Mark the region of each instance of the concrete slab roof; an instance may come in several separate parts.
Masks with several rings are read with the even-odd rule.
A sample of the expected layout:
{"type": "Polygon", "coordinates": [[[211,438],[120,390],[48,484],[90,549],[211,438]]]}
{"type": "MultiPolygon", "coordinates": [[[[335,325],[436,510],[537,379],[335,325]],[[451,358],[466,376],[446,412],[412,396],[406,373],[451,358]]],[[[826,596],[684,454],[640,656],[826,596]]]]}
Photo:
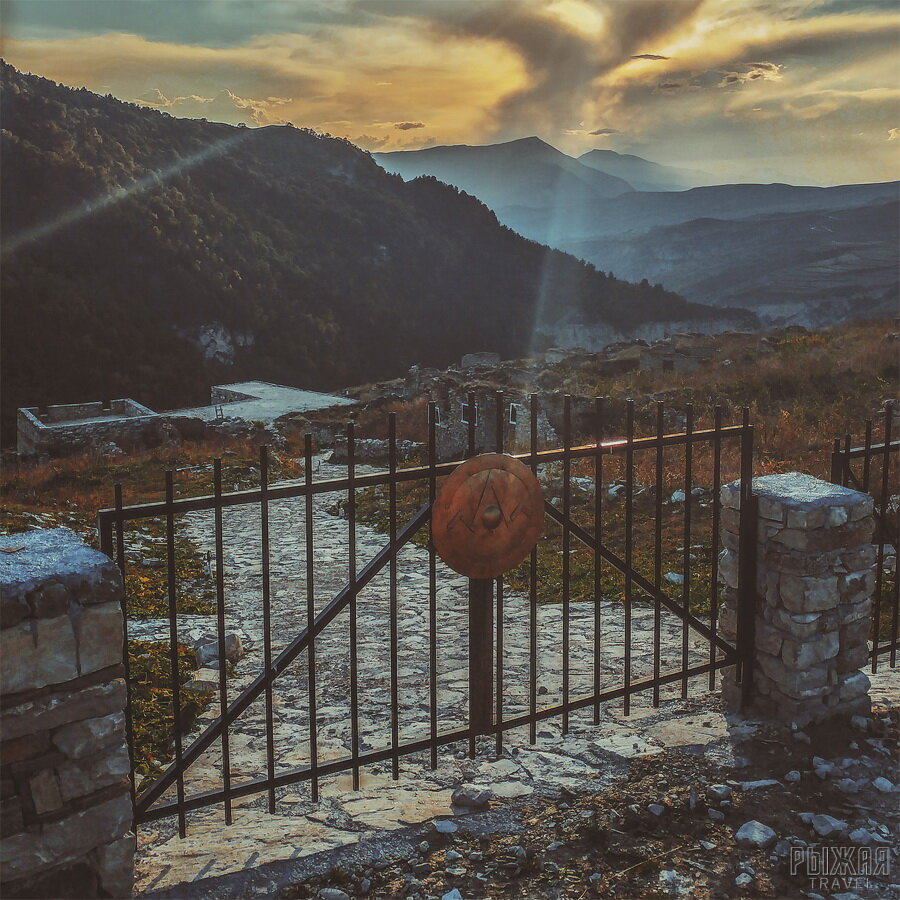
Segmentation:
{"type": "MultiPolygon", "coordinates": [[[[250,381],[216,386],[223,389],[247,395],[250,399],[242,399],[220,404],[224,416],[268,423],[288,413],[322,409],[334,406],[351,404],[357,401],[349,398],[259,381],[250,381]]],[[[217,419],[216,404],[205,406],[169,411],[166,416],[199,418],[208,421],[217,419]]]]}

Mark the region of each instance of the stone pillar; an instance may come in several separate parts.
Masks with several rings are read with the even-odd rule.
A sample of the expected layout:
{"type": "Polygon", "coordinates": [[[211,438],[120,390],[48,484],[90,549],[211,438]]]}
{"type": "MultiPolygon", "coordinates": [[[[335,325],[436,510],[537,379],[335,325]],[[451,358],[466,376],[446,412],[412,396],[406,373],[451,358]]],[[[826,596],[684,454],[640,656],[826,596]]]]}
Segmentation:
{"type": "Polygon", "coordinates": [[[131,897],[133,882],[134,839],[124,718],[126,694],[123,672],[122,580],[117,568],[106,556],[87,547],[72,530],[59,528],[0,537],[0,764],[2,842],[0,846],[0,895],[12,897],[131,897]]]}
{"type": "MultiPolygon", "coordinates": [[[[870,709],[868,677],[860,670],[868,661],[871,599],[875,583],[875,548],[870,542],[874,528],[872,497],[798,472],[753,478],[753,493],[758,497],[757,564],[754,676],[754,712],[773,719],[805,726],[838,715],[867,714],[870,709]]],[[[720,578],[725,584],[719,631],[728,641],[736,641],[740,496],[739,481],[722,487],[722,541],[725,548],[720,558],[720,578]]],[[[734,683],[733,669],[726,672],[722,687],[729,705],[738,706],[740,691],[734,683]]]]}

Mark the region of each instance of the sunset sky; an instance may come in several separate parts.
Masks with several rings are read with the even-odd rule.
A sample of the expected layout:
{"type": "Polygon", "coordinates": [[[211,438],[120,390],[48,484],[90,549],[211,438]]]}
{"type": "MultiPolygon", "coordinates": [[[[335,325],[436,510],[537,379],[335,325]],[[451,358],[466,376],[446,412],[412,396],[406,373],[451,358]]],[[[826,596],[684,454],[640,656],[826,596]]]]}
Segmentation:
{"type": "Polygon", "coordinates": [[[660,162],[701,169],[727,180],[834,184],[900,178],[900,16],[894,0],[368,0],[6,0],[2,4],[2,56],[19,69],[184,116],[255,125],[289,122],[346,137],[369,150],[411,149],[445,143],[491,143],[535,134],[575,156],[597,146],[635,153],[660,162]]]}

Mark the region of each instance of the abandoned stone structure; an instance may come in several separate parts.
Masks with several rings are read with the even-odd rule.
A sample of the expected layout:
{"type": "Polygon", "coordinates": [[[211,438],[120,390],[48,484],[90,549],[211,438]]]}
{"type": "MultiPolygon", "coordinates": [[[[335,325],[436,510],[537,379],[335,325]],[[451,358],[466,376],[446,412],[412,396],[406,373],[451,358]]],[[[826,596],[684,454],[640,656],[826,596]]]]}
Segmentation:
{"type": "Polygon", "coordinates": [[[129,398],[115,400],[19,409],[17,421],[17,450],[21,456],[59,456],[108,442],[139,446],[159,444],[164,438],[164,419],[161,415],[129,398]]]}
{"type": "Polygon", "coordinates": [[[228,385],[216,385],[211,388],[211,404],[202,407],[156,412],[131,399],[51,406],[44,408],[19,408],[18,413],[18,453],[23,457],[57,457],[94,448],[116,452],[120,449],[138,450],[155,447],[167,441],[204,436],[209,427],[253,422],[268,425],[281,415],[349,404],[354,402],[343,397],[262,382],[245,382],[228,385]]]}
{"type": "MultiPolygon", "coordinates": [[[[874,526],[872,497],[798,473],[758,477],[752,482],[759,509],[756,577],[758,602],[754,625],[756,653],[753,679],[756,710],[768,717],[802,726],[836,716],[869,713],[869,679],[860,669],[868,661],[868,639],[876,553],[870,542],[874,526]]],[[[719,571],[725,587],[720,626],[724,637],[734,639],[737,633],[738,539],[740,496],[738,482],[722,488],[723,551],[719,571]]],[[[737,706],[739,693],[732,674],[724,679],[726,696],[737,706]]]]}
{"type": "Polygon", "coordinates": [[[131,896],[135,843],[124,713],[122,582],[118,569],[107,557],[89,548],[69,529],[61,528],[0,537],[0,689],[2,696],[0,763],[2,842],[0,853],[0,892],[5,896],[131,896]]]}

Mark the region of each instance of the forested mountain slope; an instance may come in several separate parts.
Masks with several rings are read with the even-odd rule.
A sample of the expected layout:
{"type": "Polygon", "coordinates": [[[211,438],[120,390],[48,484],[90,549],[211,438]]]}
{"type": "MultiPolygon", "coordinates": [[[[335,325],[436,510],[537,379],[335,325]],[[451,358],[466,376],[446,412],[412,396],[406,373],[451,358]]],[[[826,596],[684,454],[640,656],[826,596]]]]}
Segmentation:
{"type": "Polygon", "coordinates": [[[248,129],[174,117],[19,72],[2,63],[2,368],[5,441],[16,406],[130,395],[159,409],[205,401],[210,382],[256,378],[315,388],[331,388],[399,373],[413,363],[443,365],[471,350],[491,349],[509,357],[528,352],[538,308],[544,316],[576,315],[624,327],[650,320],[711,315],[661,288],[620,282],[565,254],[536,244],[503,227],[480,201],[429,178],[403,183],[350,143],[288,126],[248,129]]]}

